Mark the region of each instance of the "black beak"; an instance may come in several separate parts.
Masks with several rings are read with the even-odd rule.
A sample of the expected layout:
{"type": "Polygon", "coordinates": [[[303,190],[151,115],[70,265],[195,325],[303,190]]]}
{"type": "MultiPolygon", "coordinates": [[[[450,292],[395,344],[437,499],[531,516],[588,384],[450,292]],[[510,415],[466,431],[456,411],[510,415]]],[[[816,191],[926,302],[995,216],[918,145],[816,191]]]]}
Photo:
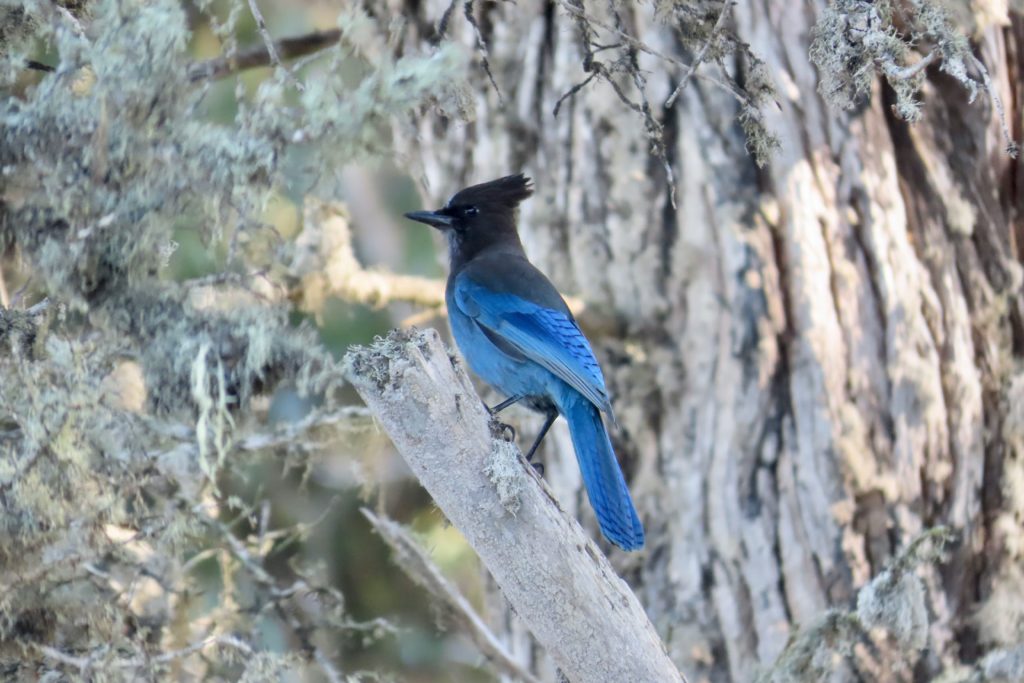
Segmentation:
{"type": "Polygon", "coordinates": [[[452,218],[442,213],[434,211],[418,211],[404,214],[406,218],[429,225],[436,228],[442,228],[451,227],[452,223],[452,218]]]}

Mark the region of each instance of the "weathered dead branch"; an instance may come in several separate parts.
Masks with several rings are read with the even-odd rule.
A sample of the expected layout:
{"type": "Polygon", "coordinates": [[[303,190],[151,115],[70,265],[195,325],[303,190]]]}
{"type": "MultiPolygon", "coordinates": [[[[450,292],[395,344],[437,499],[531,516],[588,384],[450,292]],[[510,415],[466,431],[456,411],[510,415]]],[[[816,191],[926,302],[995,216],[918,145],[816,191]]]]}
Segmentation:
{"type": "Polygon", "coordinates": [[[487,415],[465,372],[454,362],[435,331],[394,332],[373,347],[354,350],[346,357],[346,375],[389,434],[401,454],[450,521],[465,535],[516,611],[569,680],[594,682],[649,681],[682,681],[682,677],[665,652],[665,648],[636,597],[575,520],[563,512],[546,487],[508,443],[490,438],[487,415]]]}

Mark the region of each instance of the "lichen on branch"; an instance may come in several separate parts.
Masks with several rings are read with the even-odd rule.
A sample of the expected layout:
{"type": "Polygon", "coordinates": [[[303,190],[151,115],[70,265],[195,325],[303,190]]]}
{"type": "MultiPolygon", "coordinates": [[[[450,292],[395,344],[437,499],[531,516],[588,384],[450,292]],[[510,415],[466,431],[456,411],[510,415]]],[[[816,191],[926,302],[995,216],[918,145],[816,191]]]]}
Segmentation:
{"type": "Polygon", "coordinates": [[[987,92],[999,117],[1007,154],[1016,159],[1019,147],[1012,138],[1000,98],[993,88],[986,68],[974,54],[965,35],[952,25],[945,10],[931,0],[836,0],[826,8],[814,29],[809,56],[819,71],[819,92],[829,104],[842,109],[851,109],[867,96],[876,73],[886,79],[896,95],[894,113],[901,119],[915,123],[921,116],[920,94],[929,65],[937,64],[939,69],[955,79],[966,90],[969,101],[973,102],[981,88],[987,92]],[[905,28],[897,29],[897,19],[905,28]]]}
{"type": "Polygon", "coordinates": [[[286,294],[309,273],[280,264],[284,240],[260,220],[269,197],[283,192],[288,164],[302,163],[311,177],[326,176],[355,159],[389,159],[391,125],[414,110],[432,105],[461,75],[463,59],[455,49],[413,54],[397,60],[371,42],[388,30],[359,11],[341,13],[331,38],[283,49],[263,44],[280,61],[317,48],[317,68],[280,68],[250,92],[237,88],[234,119],[221,123],[208,113],[209,77],[230,74],[241,12],[260,12],[256,3],[196,3],[193,16],[176,0],[96,0],[0,6],[0,76],[10,88],[0,104],[0,508],[0,676],[126,680],[180,678],[268,680],[313,667],[334,681],[342,679],[328,642],[352,631],[369,643],[392,632],[387,622],[356,622],[323,565],[288,549],[307,537],[320,520],[275,519],[269,493],[248,481],[252,471],[312,470],[314,454],[350,430],[366,428],[366,417],[338,407],[342,372],[309,323],[297,323],[286,294]],[[174,281],[165,267],[178,229],[189,228],[218,256],[210,277],[174,281]],[[269,404],[281,386],[309,401],[311,413],[285,428],[270,424],[269,404]],[[201,72],[189,50],[192,25],[205,21],[226,51],[201,72]],[[294,655],[266,645],[265,627],[296,641],[294,655]],[[26,72],[26,57],[43,48],[53,70],[26,72]],[[212,592],[214,607],[195,596],[212,592]]]}

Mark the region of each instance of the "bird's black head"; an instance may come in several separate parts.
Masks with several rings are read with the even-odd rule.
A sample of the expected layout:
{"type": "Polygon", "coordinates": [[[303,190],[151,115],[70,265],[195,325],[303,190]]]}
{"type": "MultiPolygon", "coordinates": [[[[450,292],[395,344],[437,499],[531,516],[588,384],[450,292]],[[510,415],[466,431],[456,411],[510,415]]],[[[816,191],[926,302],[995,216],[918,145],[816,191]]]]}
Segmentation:
{"type": "Polygon", "coordinates": [[[532,194],[533,190],[530,179],[521,174],[508,176],[460,190],[440,210],[405,213],[407,218],[430,225],[446,233],[454,251],[460,248],[476,251],[490,243],[509,241],[511,237],[515,243],[519,243],[516,227],[517,205],[532,194]]]}

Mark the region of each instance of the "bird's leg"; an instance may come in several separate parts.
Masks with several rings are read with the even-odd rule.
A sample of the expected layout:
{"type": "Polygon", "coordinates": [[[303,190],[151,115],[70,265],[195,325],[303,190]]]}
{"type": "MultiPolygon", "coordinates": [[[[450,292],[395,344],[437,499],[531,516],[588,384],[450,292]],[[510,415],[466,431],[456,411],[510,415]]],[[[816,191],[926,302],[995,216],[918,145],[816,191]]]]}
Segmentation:
{"type": "Polygon", "coordinates": [[[558,416],[558,411],[550,407],[546,414],[545,421],[533,444],[525,456],[526,459],[542,478],[545,470],[543,463],[533,463],[532,460],[540,444],[558,416]]]}
{"type": "Polygon", "coordinates": [[[508,407],[518,402],[525,397],[522,395],[514,395],[501,402],[492,408],[488,407],[487,410],[492,416],[496,415],[508,407]]]}
{"type": "Polygon", "coordinates": [[[516,440],[516,430],[510,425],[497,421],[495,418],[501,411],[524,398],[522,395],[515,395],[498,404],[493,408],[488,407],[484,402],[485,408],[491,416],[501,427],[502,431],[506,431],[510,433],[510,438],[505,440],[512,442],[516,440]]]}

